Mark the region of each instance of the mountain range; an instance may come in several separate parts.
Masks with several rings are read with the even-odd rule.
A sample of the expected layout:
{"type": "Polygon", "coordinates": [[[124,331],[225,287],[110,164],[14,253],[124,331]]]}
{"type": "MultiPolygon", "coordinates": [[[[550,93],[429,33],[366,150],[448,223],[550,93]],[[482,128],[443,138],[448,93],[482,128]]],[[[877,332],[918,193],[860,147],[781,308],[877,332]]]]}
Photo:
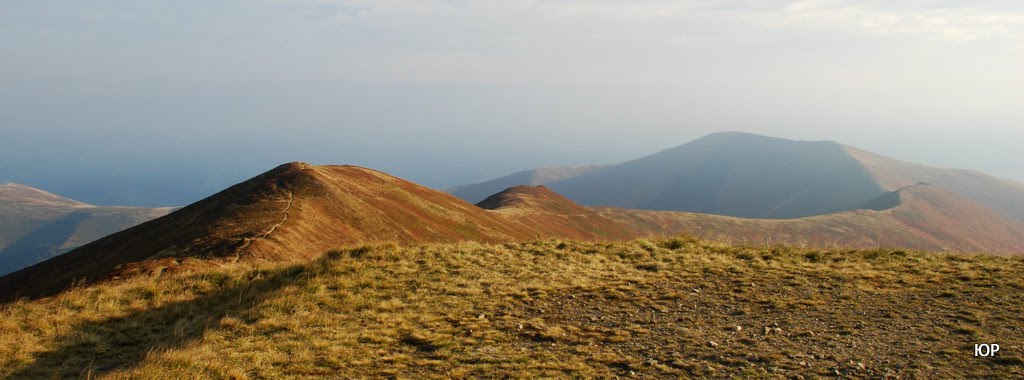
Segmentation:
{"type": "Polygon", "coordinates": [[[95,206],[65,198],[42,190],[19,184],[0,184],[0,276],[53,257],[115,232],[170,213],[173,208],[151,208],[95,206]]]}
{"type": "Polygon", "coordinates": [[[315,258],[332,249],[375,243],[405,244],[469,241],[500,243],[552,238],[597,241],[627,240],[641,237],[685,234],[760,246],[782,243],[824,248],[847,247],[882,247],[1009,254],[1024,253],[1024,224],[995,212],[978,201],[935,185],[917,184],[881,194],[869,200],[859,200],[862,209],[790,219],[758,219],[675,211],[661,211],[583,206],[545,186],[513,186],[474,205],[449,194],[370,169],[353,166],[316,166],[303,163],[288,163],[179,210],[106,237],[31,267],[0,277],[0,300],[54,294],[75,285],[136,277],[195,272],[232,262],[301,261],[315,258]]]}
{"type": "Polygon", "coordinates": [[[485,186],[506,186],[473,203],[376,170],[353,166],[318,166],[297,162],[284,164],[181,209],[149,209],[95,207],[19,185],[6,185],[0,193],[3,228],[21,234],[3,241],[44,241],[55,252],[91,239],[89,233],[118,220],[140,223],[0,278],[0,378],[167,378],[199,376],[231,378],[410,377],[653,377],[657,378],[800,377],[1021,378],[1023,357],[1011,349],[1019,346],[1023,261],[991,254],[1024,254],[1024,223],[1013,218],[1015,184],[978,173],[921,167],[831,143],[809,143],[727,134],[691,143],[630,165],[530,171],[485,186]],[[699,206],[676,195],[708,196],[705,207],[767,216],[753,218],[687,211],[583,205],[555,189],[589,185],[593,194],[618,189],[631,195],[616,199],[699,206]],[[971,355],[934,355],[963,349],[997,336],[1008,354],[980,361],[971,355]],[[630,170],[672,178],[646,182],[630,170]],[[736,138],[743,151],[718,146],[736,138]],[[641,181],[615,183],[613,177],[641,181]],[[916,250],[986,254],[933,253],[916,250]]]}
{"type": "Polygon", "coordinates": [[[544,185],[578,203],[589,206],[605,206],[635,209],[693,212],[751,218],[787,219],[860,209],[884,194],[920,183],[929,183],[969,198],[1016,221],[1024,222],[1024,184],[994,177],[976,171],[935,168],[892,159],[831,141],[796,141],[738,132],[721,132],[649,156],[614,165],[581,167],[572,170],[561,168],[555,172],[563,175],[547,175],[551,169],[525,171],[481,183],[454,187],[447,191],[470,202],[482,201],[487,191],[519,184],[544,185]]]}
{"type": "Polygon", "coordinates": [[[508,242],[540,238],[569,237],[592,240],[625,239],[635,236],[635,232],[562,198],[535,208],[548,214],[531,214],[534,219],[552,217],[544,226],[516,216],[513,205],[531,201],[527,194],[516,194],[518,201],[490,210],[475,206],[451,195],[373,170],[354,166],[315,166],[303,163],[288,163],[165,216],[109,236],[50,260],[0,278],[0,296],[50,294],[77,283],[135,276],[141,274],[157,275],[174,272],[189,272],[218,262],[246,260],[271,261],[308,259],[334,248],[376,242],[402,244],[457,241],[508,242]],[[591,220],[580,220],[576,213],[588,213],[591,220]]]}

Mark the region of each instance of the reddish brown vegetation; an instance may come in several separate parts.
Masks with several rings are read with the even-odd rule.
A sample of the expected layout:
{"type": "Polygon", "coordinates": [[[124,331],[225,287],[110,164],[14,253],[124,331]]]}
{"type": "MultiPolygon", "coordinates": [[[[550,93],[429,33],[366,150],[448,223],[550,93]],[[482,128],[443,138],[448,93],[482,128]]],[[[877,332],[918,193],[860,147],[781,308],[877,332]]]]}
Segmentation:
{"type": "Polygon", "coordinates": [[[0,299],[51,294],[77,283],[88,283],[106,279],[189,271],[223,262],[307,260],[334,248],[377,242],[413,243],[470,241],[505,242],[541,238],[565,238],[583,240],[627,240],[642,236],[686,234],[739,243],[783,243],[822,246],[871,247],[883,246],[937,250],[984,251],[1007,253],[1024,251],[1024,226],[1008,220],[974,202],[930,186],[916,186],[899,191],[899,206],[882,211],[862,210],[790,220],[757,220],[678,212],[665,212],[583,207],[542,186],[515,186],[474,206],[455,197],[377,171],[353,166],[316,166],[290,162],[169,215],[113,235],[46,262],[0,278],[0,299]]]}
{"type": "Polygon", "coordinates": [[[552,237],[588,240],[616,240],[631,239],[643,234],[626,224],[613,221],[586,207],[581,206],[543,186],[516,186],[491,196],[476,205],[493,211],[522,225],[522,228],[532,231],[538,237],[552,237]]]}
{"type": "Polygon", "coordinates": [[[314,166],[302,163],[288,163],[164,217],[110,236],[43,263],[0,278],[0,298],[49,294],[64,289],[73,284],[142,273],[159,273],[189,270],[208,261],[231,260],[287,260],[313,257],[333,248],[376,241],[406,243],[472,240],[487,242],[510,241],[536,237],[534,233],[508,221],[499,215],[479,208],[446,194],[373,170],[351,166],[314,166]]]}

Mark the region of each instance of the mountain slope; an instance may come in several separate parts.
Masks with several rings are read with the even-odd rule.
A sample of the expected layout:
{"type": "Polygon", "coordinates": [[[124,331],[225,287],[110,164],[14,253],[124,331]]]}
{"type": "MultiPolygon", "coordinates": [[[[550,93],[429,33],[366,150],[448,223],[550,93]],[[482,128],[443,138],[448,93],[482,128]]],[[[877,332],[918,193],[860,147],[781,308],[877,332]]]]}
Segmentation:
{"type": "Polygon", "coordinates": [[[584,240],[625,240],[640,236],[689,234],[716,239],[759,244],[770,236],[771,241],[817,246],[892,247],[1003,253],[1023,252],[1024,227],[964,197],[927,185],[911,186],[864,203],[866,209],[788,220],[748,219],[703,214],[583,207],[545,187],[516,186],[490,197],[475,206],[453,196],[368,169],[351,166],[315,166],[291,162],[168,215],[93,242],[64,255],[0,278],[0,300],[53,294],[74,284],[168,272],[186,272],[237,261],[278,261],[307,260],[333,248],[379,242],[406,244],[456,241],[507,242],[541,238],[570,238],[584,240]]]}
{"type": "Polygon", "coordinates": [[[628,226],[608,219],[585,207],[581,206],[543,186],[515,186],[493,195],[478,203],[479,207],[493,211],[522,225],[535,233],[537,237],[547,237],[589,240],[621,240],[633,238],[642,234],[628,226]]]}
{"type": "Polygon", "coordinates": [[[18,205],[26,207],[65,207],[88,206],[87,204],[66,198],[47,192],[43,190],[15,183],[4,183],[0,185],[0,204],[13,206],[18,205]]]}
{"type": "Polygon", "coordinates": [[[845,147],[846,151],[861,163],[876,181],[884,188],[893,190],[921,182],[930,183],[971,198],[1008,217],[1024,223],[1024,183],[1015,182],[994,177],[977,171],[937,168],[920,165],[884,157],[852,147],[845,147]]]}
{"type": "Polygon", "coordinates": [[[714,134],[647,157],[598,169],[585,174],[546,184],[552,189],[583,205],[610,206],[640,209],[686,211],[755,218],[792,218],[852,209],[879,196],[885,192],[871,177],[869,173],[837,143],[793,141],[743,133],[730,132],[714,134]]]}
{"type": "Polygon", "coordinates": [[[65,215],[71,210],[89,207],[89,205],[58,196],[44,191],[27,186],[11,183],[0,184],[0,247],[6,246],[21,237],[44,225],[65,215]]]}
{"type": "Polygon", "coordinates": [[[172,208],[151,208],[94,206],[68,199],[31,187],[10,183],[0,185],[0,275],[6,274],[58,255],[107,235],[169,213],[172,208]]]}
{"type": "Polygon", "coordinates": [[[480,183],[458,186],[444,190],[449,193],[472,203],[477,203],[492,195],[514,186],[525,185],[534,186],[578,176],[599,169],[601,165],[591,165],[589,166],[543,168],[518,172],[496,179],[480,183]]]}
{"type": "Polygon", "coordinates": [[[376,241],[405,243],[471,240],[489,242],[508,241],[533,237],[532,231],[525,230],[497,215],[464,202],[455,197],[372,170],[351,166],[315,166],[290,162],[168,215],[105,238],[43,263],[0,278],[0,297],[47,294],[63,289],[73,282],[84,280],[88,282],[110,277],[188,270],[209,264],[208,259],[235,261],[240,259],[287,260],[313,257],[335,247],[376,241]]]}
{"type": "Polygon", "coordinates": [[[863,209],[787,220],[751,219],[685,212],[634,210],[605,207],[595,208],[602,216],[653,234],[676,234],[683,233],[714,240],[748,244],[793,244],[817,247],[843,247],[860,248],[891,247],[940,251],[988,252],[1006,254],[1024,254],[1024,224],[1003,217],[979,203],[933,185],[920,184],[907,187],[885,195],[865,205],[879,210],[863,209]]]}

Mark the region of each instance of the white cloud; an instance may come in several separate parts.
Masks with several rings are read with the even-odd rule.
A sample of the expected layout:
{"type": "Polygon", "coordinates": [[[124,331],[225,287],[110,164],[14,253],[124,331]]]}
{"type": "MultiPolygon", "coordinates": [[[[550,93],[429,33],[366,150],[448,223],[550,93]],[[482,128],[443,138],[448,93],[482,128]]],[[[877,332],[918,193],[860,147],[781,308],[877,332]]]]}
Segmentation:
{"type": "Polygon", "coordinates": [[[845,25],[859,28],[866,32],[887,37],[916,37],[952,41],[993,40],[1020,40],[1024,35],[1024,9],[1015,9],[983,8],[969,5],[953,6],[926,6],[922,5],[898,7],[892,6],[892,2],[879,3],[819,0],[805,0],[790,4],[785,9],[790,14],[783,22],[806,24],[831,25],[845,25]]]}

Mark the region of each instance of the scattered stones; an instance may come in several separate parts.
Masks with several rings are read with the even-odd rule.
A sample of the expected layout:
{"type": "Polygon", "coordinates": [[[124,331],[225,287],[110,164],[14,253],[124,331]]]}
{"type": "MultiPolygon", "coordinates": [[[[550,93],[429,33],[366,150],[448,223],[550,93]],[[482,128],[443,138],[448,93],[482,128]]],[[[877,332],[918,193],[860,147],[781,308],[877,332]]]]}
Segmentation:
{"type": "Polygon", "coordinates": [[[709,347],[715,348],[719,347],[719,344],[714,341],[709,341],[708,344],[709,347]]]}
{"type": "Polygon", "coordinates": [[[737,332],[742,332],[743,328],[743,327],[738,325],[734,327],[734,330],[737,332]]]}

